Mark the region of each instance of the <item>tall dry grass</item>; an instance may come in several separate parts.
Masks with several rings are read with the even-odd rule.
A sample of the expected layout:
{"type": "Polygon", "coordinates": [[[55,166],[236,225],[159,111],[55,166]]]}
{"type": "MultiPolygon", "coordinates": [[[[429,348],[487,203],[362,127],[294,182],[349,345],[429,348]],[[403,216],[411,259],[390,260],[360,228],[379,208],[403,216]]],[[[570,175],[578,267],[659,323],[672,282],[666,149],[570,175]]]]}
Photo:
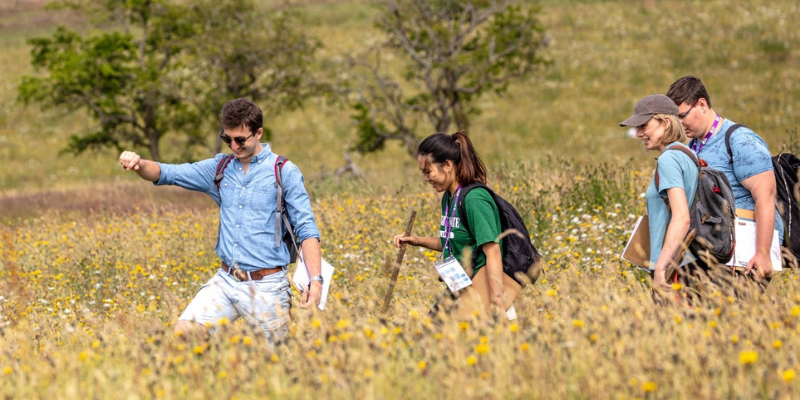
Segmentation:
{"type": "MultiPolygon", "coordinates": [[[[491,177],[492,185],[517,206],[532,230],[535,245],[545,254],[545,270],[538,283],[526,288],[515,303],[519,319],[487,326],[476,321],[435,323],[425,313],[445,289],[431,266],[436,254],[411,248],[407,254],[389,316],[378,312],[388,283],[382,272],[384,261],[396,254],[389,238],[401,230],[411,209],[420,211],[414,232],[431,235],[437,229],[439,198],[422,183],[411,184],[401,192],[343,193],[327,188],[312,201],[323,237],[323,257],[336,266],[330,300],[325,312],[308,312],[295,307],[288,341],[272,353],[258,331],[240,322],[221,321],[220,332],[207,341],[184,340],[170,333],[176,316],[220,264],[211,249],[216,231],[217,210],[210,208],[63,215],[55,212],[3,225],[0,315],[0,365],[4,380],[0,393],[11,397],[196,398],[247,398],[269,396],[289,398],[414,398],[431,394],[451,398],[794,398],[798,392],[796,347],[800,345],[800,294],[795,270],[781,273],[761,299],[744,301],[725,291],[708,291],[704,302],[691,310],[677,304],[654,306],[646,278],[619,259],[627,232],[642,206],[639,194],[651,175],[623,163],[596,167],[576,166],[561,160],[561,172],[530,165],[509,166],[491,177]]],[[[686,293],[687,288],[675,286],[676,293],[686,293]]]]}
{"type": "MultiPolygon", "coordinates": [[[[388,240],[402,229],[411,209],[419,211],[415,233],[433,235],[437,229],[439,198],[422,182],[414,162],[398,148],[354,159],[367,173],[363,179],[331,178],[353,133],[347,110],[312,102],[303,110],[268,119],[275,133],[274,148],[297,163],[305,173],[321,232],[323,256],[338,268],[326,312],[307,312],[294,308],[289,341],[272,353],[255,330],[240,322],[223,322],[221,333],[204,342],[176,338],[170,331],[181,310],[220,264],[212,250],[218,215],[209,199],[163,188],[148,188],[129,173],[121,176],[113,151],[61,157],[58,153],[69,133],[93,128],[83,115],[23,107],[13,100],[20,76],[32,73],[24,39],[51,30],[49,22],[32,29],[8,28],[6,13],[0,16],[0,234],[0,395],[7,398],[412,398],[439,396],[450,398],[798,398],[800,303],[796,270],[782,272],[758,301],[743,301],[727,292],[710,292],[698,308],[688,309],[676,304],[654,307],[645,276],[618,258],[632,224],[645,207],[641,197],[654,167],[653,154],[646,154],[615,125],[629,114],[638,97],[665,90],[680,75],[694,73],[706,82],[719,112],[760,132],[775,151],[783,143],[798,152],[796,125],[798,32],[791,28],[800,7],[792,1],[544,1],[543,18],[553,39],[551,71],[514,87],[507,96],[484,98],[471,135],[490,169],[490,184],[520,210],[546,263],[540,280],[523,291],[516,303],[519,320],[492,326],[452,322],[436,324],[426,318],[427,311],[444,289],[431,266],[436,254],[413,248],[407,253],[390,315],[378,313],[388,282],[381,272],[386,259],[397,254],[388,240]]],[[[304,5],[309,30],[325,40],[327,58],[358,50],[370,36],[373,7],[363,2],[312,1],[304,5]]]]}

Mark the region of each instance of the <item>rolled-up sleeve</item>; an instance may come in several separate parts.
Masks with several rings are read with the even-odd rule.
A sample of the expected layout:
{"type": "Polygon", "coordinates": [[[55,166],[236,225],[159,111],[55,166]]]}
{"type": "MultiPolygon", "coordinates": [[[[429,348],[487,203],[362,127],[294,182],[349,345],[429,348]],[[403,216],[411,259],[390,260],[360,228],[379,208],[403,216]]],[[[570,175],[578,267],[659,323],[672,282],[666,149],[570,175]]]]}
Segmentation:
{"type": "Polygon", "coordinates": [[[320,233],[316,223],[309,196],[304,186],[304,180],[302,175],[298,168],[292,163],[288,162],[282,170],[282,177],[285,194],[286,207],[289,219],[295,229],[295,235],[300,242],[309,238],[320,238],[320,233]]]}
{"type": "Polygon", "coordinates": [[[731,151],[733,155],[733,172],[738,181],[742,181],[759,174],[768,171],[773,170],[773,166],[770,152],[765,141],[749,129],[741,128],[731,136],[731,151]]]}
{"type": "Polygon", "coordinates": [[[208,194],[218,205],[220,202],[220,196],[215,184],[214,179],[216,171],[216,167],[223,156],[221,154],[216,157],[193,163],[177,164],[172,164],[158,163],[161,169],[161,173],[158,181],[153,183],[158,186],[163,185],[172,185],[181,187],[190,190],[202,192],[208,194]]]}

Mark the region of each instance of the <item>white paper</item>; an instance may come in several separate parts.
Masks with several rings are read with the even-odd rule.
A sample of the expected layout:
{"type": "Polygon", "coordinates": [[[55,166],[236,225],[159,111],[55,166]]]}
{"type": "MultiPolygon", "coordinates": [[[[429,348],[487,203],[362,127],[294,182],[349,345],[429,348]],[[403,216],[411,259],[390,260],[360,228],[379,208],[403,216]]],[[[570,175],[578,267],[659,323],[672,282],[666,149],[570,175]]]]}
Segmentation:
{"type": "MultiPolygon", "coordinates": [[[[318,306],[319,310],[323,310],[326,302],[334,271],[334,267],[322,258],[321,260],[321,274],[324,281],[322,287],[320,302],[318,306]]],[[[302,257],[298,257],[295,268],[295,272],[292,278],[296,288],[301,291],[306,291],[310,283],[310,275],[302,257]]]]}
{"type": "MultiPolygon", "coordinates": [[[[756,244],[756,224],[754,220],[737,217],[734,222],[736,239],[734,255],[726,265],[745,268],[755,254],[756,244]]],[[[782,271],[782,264],[779,234],[777,230],[774,230],[772,244],[770,251],[770,255],[773,271],[782,271]]]]}
{"type": "Polygon", "coordinates": [[[506,311],[506,315],[508,320],[513,320],[517,319],[517,314],[514,305],[512,304],[510,308],[506,311]]]}
{"type": "Polygon", "coordinates": [[[449,257],[436,265],[435,267],[437,271],[447,285],[452,293],[472,285],[472,282],[461,265],[459,263],[454,257],[449,257]]]}

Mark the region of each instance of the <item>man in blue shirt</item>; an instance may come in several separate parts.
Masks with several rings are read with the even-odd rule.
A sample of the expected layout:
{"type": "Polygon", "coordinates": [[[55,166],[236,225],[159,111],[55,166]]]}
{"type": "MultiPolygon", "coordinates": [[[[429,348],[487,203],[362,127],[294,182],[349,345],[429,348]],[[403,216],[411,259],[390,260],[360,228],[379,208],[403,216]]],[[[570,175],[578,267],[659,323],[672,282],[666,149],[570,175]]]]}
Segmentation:
{"type": "Polygon", "coordinates": [[[780,264],[774,266],[771,257],[771,252],[779,251],[779,243],[773,243],[774,231],[778,232],[777,237],[782,237],[783,225],[775,207],[776,195],[776,186],[770,152],[764,140],[748,128],[742,127],[733,132],[730,145],[734,163],[730,163],[724,133],[735,123],[722,117],[714,111],[707,91],[700,79],[692,76],[684,76],[671,85],[667,94],[679,108],[679,116],[694,151],[713,168],[723,171],[730,182],[736,202],[737,216],[755,220],[756,228],[756,249],[745,270],[746,275],[754,268],[758,279],[769,278],[774,270],[780,269],[780,264]]]}
{"type": "MultiPolygon", "coordinates": [[[[226,168],[218,189],[214,180],[217,167],[225,155],[219,154],[213,158],[189,164],[172,165],[145,160],[134,152],[124,151],[118,160],[124,168],[135,171],[140,177],[159,185],[176,185],[187,189],[207,193],[220,207],[220,222],[216,251],[222,263],[220,270],[200,290],[181,316],[175,326],[176,334],[198,333],[204,336],[222,320],[232,321],[241,317],[263,329],[267,338],[273,342],[281,340],[287,333],[290,302],[290,289],[285,267],[290,261],[289,250],[282,241],[275,239],[283,235],[276,223],[277,193],[275,172],[277,156],[267,144],[261,144],[263,117],[259,107],[247,99],[236,99],[225,104],[221,114],[223,129],[220,138],[230,146],[234,157],[226,168]]],[[[309,290],[304,291],[301,307],[308,308],[319,304],[322,284],[319,233],[300,171],[294,164],[287,162],[281,171],[287,213],[297,238],[301,243],[302,257],[312,277],[309,290]]]]}

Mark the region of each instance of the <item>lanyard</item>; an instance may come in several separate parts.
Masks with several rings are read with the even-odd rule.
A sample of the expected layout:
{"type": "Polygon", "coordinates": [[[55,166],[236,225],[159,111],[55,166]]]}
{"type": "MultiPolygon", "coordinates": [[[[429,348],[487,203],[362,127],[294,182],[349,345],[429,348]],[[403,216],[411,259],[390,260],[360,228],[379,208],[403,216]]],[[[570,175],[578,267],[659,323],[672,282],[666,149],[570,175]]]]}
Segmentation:
{"type": "Polygon", "coordinates": [[[722,118],[719,114],[717,114],[713,124],[709,131],[703,139],[702,141],[695,141],[692,145],[692,149],[695,153],[699,153],[704,146],[707,141],[713,134],[717,128],[722,118]]]}
{"type": "MultiPolygon", "coordinates": [[[[451,221],[454,217],[456,212],[456,207],[459,195],[460,195],[461,187],[460,184],[454,196],[453,203],[453,209],[452,213],[448,218],[448,214],[450,214],[450,206],[448,203],[445,210],[445,236],[446,238],[443,250],[445,249],[449,249],[449,244],[450,234],[452,230],[452,226],[451,221]]],[[[450,251],[450,252],[452,256],[452,251],[450,251]]]]}

